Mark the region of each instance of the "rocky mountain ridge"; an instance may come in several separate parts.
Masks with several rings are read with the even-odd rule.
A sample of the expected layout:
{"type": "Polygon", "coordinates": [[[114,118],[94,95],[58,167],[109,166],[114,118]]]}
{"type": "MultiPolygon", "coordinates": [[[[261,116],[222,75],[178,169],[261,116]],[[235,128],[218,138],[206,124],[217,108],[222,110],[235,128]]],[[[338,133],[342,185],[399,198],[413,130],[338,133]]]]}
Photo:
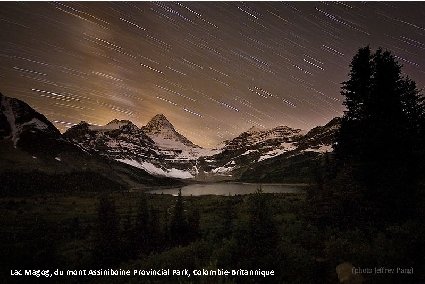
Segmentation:
{"type": "Polygon", "coordinates": [[[21,101],[1,96],[0,129],[0,138],[13,140],[15,145],[20,144],[36,145],[45,143],[52,146],[44,139],[50,139],[62,145],[74,145],[86,153],[99,156],[107,160],[117,161],[145,171],[155,176],[161,176],[185,179],[207,180],[212,177],[237,180],[246,175],[246,172],[256,172],[256,168],[266,163],[270,165],[277,161],[309,153],[309,157],[314,160],[325,152],[331,152],[335,134],[339,128],[339,118],[334,119],[324,126],[314,128],[306,133],[299,129],[294,129],[287,126],[280,126],[270,129],[263,130],[252,128],[229,140],[223,142],[221,148],[212,150],[202,148],[196,145],[177,131],[169,120],[162,114],[155,115],[145,126],[139,127],[128,120],[119,120],[115,119],[103,126],[96,126],[83,122],[68,129],[63,135],[43,116],[21,101]],[[23,113],[17,116],[12,113],[23,113]]]}
{"type": "Polygon", "coordinates": [[[271,162],[282,157],[290,157],[300,155],[308,152],[312,158],[316,158],[327,152],[332,152],[332,144],[334,140],[334,136],[339,128],[340,118],[334,118],[327,125],[314,128],[306,133],[299,129],[294,129],[287,126],[280,126],[267,130],[255,130],[251,129],[230,140],[225,141],[224,145],[218,154],[204,158],[202,164],[207,173],[212,173],[239,179],[246,170],[261,165],[263,161],[271,162]]]}

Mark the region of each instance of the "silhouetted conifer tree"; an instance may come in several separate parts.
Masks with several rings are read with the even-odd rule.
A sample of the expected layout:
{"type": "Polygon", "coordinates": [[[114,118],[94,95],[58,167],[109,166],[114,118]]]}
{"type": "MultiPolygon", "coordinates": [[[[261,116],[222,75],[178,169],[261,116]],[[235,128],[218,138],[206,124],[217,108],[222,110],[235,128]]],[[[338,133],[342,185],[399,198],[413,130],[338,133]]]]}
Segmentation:
{"type": "Polygon", "coordinates": [[[345,97],[344,104],[347,108],[343,117],[335,148],[340,173],[349,174],[358,187],[363,189],[363,196],[381,209],[383,214],[389,214],[393,217],[405,215],[413,205],[419,172],[414,168],[423,158],[423,146],[419,144],[424,114],[424,100],[417,89],[415,83],[401,75],[401,67],[390,52],[379,49],[372,55],[369,46],[359,50],[352,60],[349,80],[343,83],[341,94],[345,97]]]}
{"type": "MultiPolygon", "coordinates": [[[[235,234],[235,238],[237,245],[232,252],[236,267],[247,269],[272,269],[276,270],[276,266],[279,261],[279,257],[276,249],[279,242],[279,234],[268,204],[267,203],[267,198],[259,187],[256,193],[253,194],[248,197],[248,223],[244,226],[239,228],[235,234]]],[[[260,281],[262,279],[256,279],[260,281]]]]}
{"type": "Polygon", "coordinates": [[[138,205],[135,224],[135,248],[138,253],[149,253],[150,251],[151,234],[150,225],[150,214],[147,201],[145,194],[142,194],[139,200],[138,205]]]}
{"type": "Polygon", "coordinates": [[[176,203],[174,207],[173,213],[171,217],[170,226],[169,231],[170,229],[170,234],[171,242],[177,245],[183,244],[187,243],[187,233],[188,225],[185,217],[183,201],[181,193],[181,188],[179,191],[176,203]]]}
{"type": "Polygon", "coordinates": [[[194,207],[190,212],[190,213],[188,216],[187,223],[188,221],[188,229],[189,239],[192,241],[196,240],[200,235],[200,213],[198,208],[196,207],[194,207]]]}
{"type": "Polygon", "coordinates": [[[136,255],[137,250],[135,248],[135,231],[133,219],[133,212],[132,207],[129,207],[129,209],[126,213],[125,218],[123,224],[123,228],[121,234],[122,235],[121,239],[123,240],[122,244],[122,248],[123,256],[127,259],[134,258],[136,255]]]}
{"type": "Polygon", "coordinates": [[[151,208],[150,211],[149,229],[150,237],[150,244],[151,250],[152,250],[156,251],[161,249],[162,246],[163,248],[163,244],[165,241],[164,236],[161,229],[161,223],[160,225],[159,215],[156,209],[151,208]]]}
{"type": "Polygon", "coordinates": [[[115,204],[113,200],[106,196],[101,196],[97,209],[98,219],[96,239],[93,258],[97,264],[102,265],[111,264],[115,264],[119,262],[120,254],[119,227],[119,217],[117,214],[115,204]]]}
{"type": "Polygon", "coordinates": [[[231,236],[233,232],[233,220],[235,217],[235,211],[233,207],[233,205],[232,198],[227,198],[224,202],[224,207],[222,212],[223,226],[223,233],[224,237],[229,239],[231,236]]]}

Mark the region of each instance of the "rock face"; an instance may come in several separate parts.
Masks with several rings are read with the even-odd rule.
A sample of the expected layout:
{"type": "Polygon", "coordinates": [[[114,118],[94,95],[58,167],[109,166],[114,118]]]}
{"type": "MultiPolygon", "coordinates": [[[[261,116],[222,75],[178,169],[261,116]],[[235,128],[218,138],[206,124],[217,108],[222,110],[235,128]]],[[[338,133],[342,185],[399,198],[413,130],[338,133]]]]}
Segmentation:
{"type": "Polygon", "coordinates": [[[189,147],[196,148],[201,148],[195,145],[185,137],[176,131],[174,127],[163,114],[157,114],[148,122],[146,126],[142,127],[142,129],[149,137],[153,139],[158,146],[162,148],[167,148],[171,149],[175,148],[177,149],[182,148],[182,145],[189,147]]]}
{"type": "Polygon", "coordinates": [[[337,117],[328,122],[325,126],[318,126],[312,129],[298,141],[298,148],[303,151],[324,152],[332,152],[332,145],[335,140],[335,136],[340,127],[341,122],[341,118],[337,117]]]}
{"type": "Polygon", "coordinates": [[[260,130],[252,128],[233,139],[225,142],[219,153],[210,157],[203,159],[202,165],[207,172],[230,177],[247,181],[253,181],[278,182],[287,179],[289,176],[296,177],[306,176],[312,163],[325,152],[332,152],[332,146],[335,135],[339,128],[340,118],[335,118],[324,126],[317,127],[304,134],[300,129],[295,129],[285,126],[281,126],[268,130],[260,130]]]}
{"type": "Polygon", "coordinates": [[[233,139],[224,142],[224,146],[221,148],[219,153],[205,159],[203,164],[206,171],[215,174],[231,176],[238,176],[248,167],[263,160],[271,158],[296,149],[296,142],[302,135],[301,129],[293,129],[286,126],[280,126],[269,130],[261,130],[252,128],[233,139]]]}
{"type": "Polygon", "coordinates": [[[146,159],[156,159],[157,155],[156,148],[153,141],[142,131],[135,125],[129,121],[121,120],[122,121],[114,120],[103,126],[92,126],[85,122],[81,122],[77,125],[70,128],[64,133],[64,137],[76,144],[89,153],[96,153],[111,159],[118,160],[123,160],[125,159],[134,160],[142,157],[146,159]]]}
{"type": "Polygon", "coordinates": [[[14,147],[20,147],[30,151],[39,151],[53,143],[60,139],[61,135],[58,129],[44,116],[33,109],[27,104],[20,100],[4,96],[0,92],[0,139],[4,139],[12,141],[14,147]]]}

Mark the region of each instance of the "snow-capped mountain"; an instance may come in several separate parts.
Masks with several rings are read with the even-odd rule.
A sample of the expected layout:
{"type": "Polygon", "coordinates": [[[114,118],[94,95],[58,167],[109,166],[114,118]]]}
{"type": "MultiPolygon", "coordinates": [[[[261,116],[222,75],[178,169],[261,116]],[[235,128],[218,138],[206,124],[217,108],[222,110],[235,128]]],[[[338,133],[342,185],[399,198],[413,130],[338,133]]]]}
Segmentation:
{"type": "Polygon", "coordinates": [[[132,122],[124,120],[114,120],[103,126],[94,126],[82,121],[77,125],[73,126],[64,133],[64,137],[67,138],[78,145],[86,151],[92,153],[97,153],[115,160],[124,159],[139,159],[137,158],[154,159],[157,157],[157,149],[151,139],[135,125],[132,122]]]}
{"type": "Polygon", "coordinates": [[[44,116],[33,109],[25,103],[17,99],[4,96],[0,92],[0,138],[10,138],[16,146],[22,136],[26,136],[28,132],[33,134],[41,132],[46,135],[59,137],[60,133],[52,123],[44,116]]]}
{"type": "Polygon", "coordinates": [[[143,169],[152,174],[156,175],[180,178],[193,178],[198,172],[196,165],[198,157],[209,152],[194,144],[175,130],[174,126],[170,123],[164,115],[158,114],[150,120],[146,126],[139,128],[130,121],[122,120],[114,120],[104,126],[91,126],[84,122],[72,127],[64,133],[64,136],[80,146],[87,151],[93,153],[97,153],[105,157],[143,169]]]}
{"type": "Polygon", "coordinates": [[[62,162],[63,157],[67,156],[69,161],[73,159],[76,167],[81,166],[82,153],[96,157],[100,156],[104,159],[116,161],[141,169],[153,175],[180,178],[194,178],[201,180],[210,178],[243,179],[247,177],[255,180],[261,172],[262,177],[268,176],[269,171],[288,171],[288,168],[281,169],[281,165],[285,164],[291,166],[293,160],[302,158],[304,165],[324,153],[332,151],[332,144],[341,121],[337,117],[324,126],[319,126],[305,133],[299,129],[281,126],[266,130],[253,127],[234,138],[223,142],[220,148],[212,150],[202,148],[194,144],[176,130],[170,121],[163,114],[158,114],[144,126],[140,128],[128,120],[114,120],[103,126],[96,126],[83,122],[68,129],[63,135],[42,115],[22,101],[0,95],[0,141],[8,140],[13,147],[25,150],[35,157],[42,156],[49,156],[57,162],[62,162]],[[81,156],[80,160],[73,157],[81,156]]]}
{"type": "Polygon", "coordinates": [[[147,125],[141,128],[143,132],[153,140],[155,144],[162,152],[167,154],[174,161],[196,161],[199,157],[211,155],[217,152],[197,146],[184,136],[180,134],[163,114],[156,114],[147,124],[147,125]]]}
{"type": "Polygon", "coordinates": [[[238,175],[237,173],[244,170],[249,165],[265,159],[271,158],[292,150],[296,149],[296,143],[302,136],[302,131],[299,129],[295,129],[285,126],[280,126],[275,128],[267,130],[261,130],[253,127],[233,139],[225,141],[220,153],[204,159],[204,167],[207,172],[214,174],[219,174],[227,176],[238,175]]]}
{"type": "Polygon", "coordinates": [[[336,117],[323,126],[318,126],[312,129],[298,140],[297,147],[300,151],[307,151],[323,153],[326,152],[333,152],[332,145],[335,140],[335,136],[340,127],[341,121],[341,117],[336,117]]]}
{"type": "MultiPolygon", "coordinates": [[[[326,152],[331,152],[335,134],[339,128],[340,119],[336,118],[324,126],[320,126],[313,129],[306,133],[299,129],[295,129],[285,126],[281,126],[267,130],[263,130],[252,128],[231,140],[225,141],[220,153],[207,157],[202,158],[202,166],[206,174],[226,176],[229,178],[238,179],[246,174],[247,171],[262,167],[265,164],[269,164],[281,159],[287,159],[307,153],[310,160],[315,158],[326,152]]],[[[259,177],[254,173],[249,177],[254,179],[259,177]]]]}
{"type": "Polygon", "coordinates": [[[58,147],[63,143],[59,130],[44,116],[36,111],[23,101],[5,96],[0,93],[0,140],[10,140],[14,148],[18,147],[32,153],[41,152],[46,152],[46,146],[51,145],[58,147]]]}
{"type": "MultiPolygon", "coordinates": [[[[153,176],[144,171],[131,166],[95,155],[93,155],[84,148],[64,137],[54,125],[44,116],[22,101],[17,99],[0,95],[0,190],[13,192],[78,190],[111,190],[135,186],[140,187],[144,185],[174,184],[179,183],[174,180],[166,179],[153,176]]],[[[123,136],[138,128],[129,121],[114,121],[99,131],[110,131],[121,132],[123,136]]],[[[69,134],[76,137],[82,135],[89,141],[90,136],[85,136],[93,126],[83,123],[74,128],[69,134]]],[[[146,135],[139,140],[153,143],[153,142],[146,135]]],[[[119,148],[125,148],[123,143],[119,148]]],[[[148,144],[147,149],[152,148],[148,144]]]]}
{"type": "Polygon", "coordinates": [[[204,149],[194,144],[176,130],[170,121],[163,114],[158,114],[149,121],[146,126],[139,128],[130,121],[114,120],[104,126],[91,126],[84,122],[72,127],[64,133],[64,136],[90,153],[96,153],[102,156],[143,169],[151,174],[179,178],[194,178],[201,180],[211,177],[218,178],[238,179],[247,170],[264,161],[284,156],[293,156],[305,152],[314,152],[316,157],[320,153],[332,150],[333,136],[337,129],[339,124],[338,120],[333,120],[325,126],[317,127],[305,134],[302,130],[281,126],[266,130],[251,128],[233,139],[224,141],[219,149],[212,150],[204,149]]]}
{"type": "Polygon", "coordinates": [[[150,138],[154,140],[157,146],[164,149],[180,149],[186,146],[192,148],[201,148],[195,145],[185,137],[176,131],[174,127],[163,114],[157,114],[148,122],[146,126],[142,127],[142,129],[150,138]]]}
{"type": "Polygon", "coordinates": [[[238,179],[242,181],[254,182],[308,182],[314,178],[314,174],[320,166],[322,158],[325,153],[333,151],[332,146],[340,126],[340,118],[336,117],[324,126],[319,126],[312,129],[304,135],[298,136],[292,144],[295,148],[275,156],[271,157],[267,156],[263,156],[255,162],[249,163],[241,170],[235,174],[239,174],[238,179]]]}

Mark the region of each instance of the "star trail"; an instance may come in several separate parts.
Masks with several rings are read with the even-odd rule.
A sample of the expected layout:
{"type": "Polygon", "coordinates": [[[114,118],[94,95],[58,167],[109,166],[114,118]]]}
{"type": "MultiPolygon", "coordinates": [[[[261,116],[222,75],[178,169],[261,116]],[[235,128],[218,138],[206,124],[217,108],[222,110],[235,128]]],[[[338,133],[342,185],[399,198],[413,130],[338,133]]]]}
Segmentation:
{"type": "Polygon", "coordinates": [[[183,2],[7,2],[0,3],[0,90],[3,94],[24,100],[42,113],[62,131],[83,120],[95,125],[103,125],[116,118],[131,120],[137,125],[145,125],[155,114],[162,113],[175,125],[176,129],[196,144],[207,147],[213,147],[224,139],[229,139],[253,126],[267,128],[283,125],[306,130],[318,125],[322,125],[344,112],[339,84],[348,78],[349,63],[358,49],[369,44],[374,49],[381,47],[392,51],[406,73],[423,89],[425,81],[425,3],[417,2],[183,2]]]}

